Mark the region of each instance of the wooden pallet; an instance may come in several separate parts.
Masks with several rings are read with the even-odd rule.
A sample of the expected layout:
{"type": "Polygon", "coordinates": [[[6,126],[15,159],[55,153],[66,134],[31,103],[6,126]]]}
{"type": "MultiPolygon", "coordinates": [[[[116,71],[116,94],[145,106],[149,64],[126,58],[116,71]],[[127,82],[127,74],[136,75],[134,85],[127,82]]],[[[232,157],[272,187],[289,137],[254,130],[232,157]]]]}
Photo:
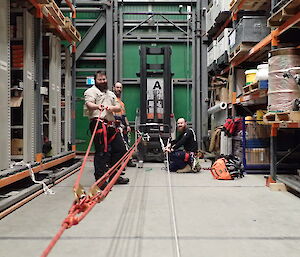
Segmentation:
{"type": "Polygon", "coordinates": [[[74,26],[71,21],[68,17],[65,17],[65,26],[63,27],[66,32],[73,40],[78,42],[81,41],[81,36],[77,29],[74,26]]]}
{"type": "Polygon", "coordinates": [[[272,112],[268,112],[268,113],[264,115],[263,120],[266,123],[270,123],[287,122],[299,122],[300,120],[300,111],[289,111],[285,112],[276,112],[278,113],[272,112]]]}
{"type": "Polygon", "coordinates": [[[49,2],[51,3],[45,5],[45,6],[48,10],[51,15],[53,16],[60,26],[65,26],[65,17],[63,13],[62,13],[60,9],[54,1],[49,2]]]}
{"type": "MultiPolygon", "coordinates": [[[[271,27],[278,27],[282,25],[283,23],[296,14],[300,11],[300,0],[291,0],[287,3],[271,16],[268,20],[268,26],[271,27]]],[[[299,27],[300,25],[300,23],[299,23],[294,27],[299,27]]]]}
{"type": "Polygon", "coordinates": [[[247,94],[252,93],[258,90],[260,90],[258,82],[253,82],[255,83],[252,83],[243,87],[244,94],[247,94]]]}
{"type": "MultiPolygon", "coordinates": [[[[252,11],[265,10],[267,9],[270,3],[270,1],[266,0],[245,0],[241,8],[243,10],[250,10],[252,11]]],[[[230,10],[232,11],[236,11],[238,7],[241,3],[244,0],[232,0],[230,4],[230,10]]]]}
{"type": "Polygon", "coordinates": [[[256,43],[241,43],[241,44],[237,46],[234,50],[234,51],[229,54],[229,61],[237,60],[245,56],[249,51],[255,44],[256,43]]]}

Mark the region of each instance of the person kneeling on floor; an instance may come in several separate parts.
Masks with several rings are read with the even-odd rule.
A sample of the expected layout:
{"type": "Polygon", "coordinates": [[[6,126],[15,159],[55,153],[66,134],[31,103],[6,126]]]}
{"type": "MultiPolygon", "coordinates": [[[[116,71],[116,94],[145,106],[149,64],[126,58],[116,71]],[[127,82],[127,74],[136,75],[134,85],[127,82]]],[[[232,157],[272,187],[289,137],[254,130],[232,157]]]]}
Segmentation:
{"type": "Polygon", "coordinates": [[[197,152],[198,146],[196,135],[193,129],[187,127],[187,121],[183,118],[179,118],[177,121],[177,131],[179,134],[177,138],[168,145],[167,144],[166,150],[169,154],[169,163],[170,161],[169,167],[171,172],[198,172],[200,169],[199,164],[196,159],[194,154],[197,152]]]}

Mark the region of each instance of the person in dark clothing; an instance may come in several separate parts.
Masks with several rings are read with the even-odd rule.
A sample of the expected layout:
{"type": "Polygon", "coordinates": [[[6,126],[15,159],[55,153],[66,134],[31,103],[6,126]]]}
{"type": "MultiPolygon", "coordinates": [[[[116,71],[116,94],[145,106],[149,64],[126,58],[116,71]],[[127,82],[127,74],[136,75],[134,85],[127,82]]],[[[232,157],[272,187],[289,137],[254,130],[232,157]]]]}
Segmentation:
{"type": "Polygon", "coordinates": [[[198,144],[196,139],[196,135],[193,129],[187,127],[187,121],[183,118],[179,118],[177,121],[177,130],[179,133],[178,137],[168,145],[166,149],[169,153],[170,166],[170,171],[173,172],[180,170],[184,168],[190,169],[190,171],[195,171],[194,157],[194,153],[196,153],[198,149],[198,144]]]}

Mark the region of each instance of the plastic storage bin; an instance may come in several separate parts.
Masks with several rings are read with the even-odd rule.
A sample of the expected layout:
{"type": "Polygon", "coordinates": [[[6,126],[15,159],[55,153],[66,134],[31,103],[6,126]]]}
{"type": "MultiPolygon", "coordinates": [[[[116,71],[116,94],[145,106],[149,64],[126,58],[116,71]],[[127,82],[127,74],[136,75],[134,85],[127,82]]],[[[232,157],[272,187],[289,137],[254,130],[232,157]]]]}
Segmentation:
{"type": "Polygon", "coordinates": [[[243,43],[257,43],[267,36],[270,32],[270,28],[267,27],[267,18],[263,16],[242,16],[237,25],[235,30],[234,30],[230,33],[229,38],[230,51],[232,52],[234,51],[236,47],[243,43]]]}
{"type": "Polygon", "coordinates": [[[229,35],[232,30],[231,28],[226,28],[219,36],[217,39],[217,46],[218,50],[217,59],[218,64],[224,63],[228,63],[228,55],[230,50],[229,41],[229,35]],[[227,56],[224,56],[225,55],[227,56]]]}
{"type": "Polygon", "coordinates": [[[210,66],[216,59],[217,51],[216,44],[216,40],[215,40],[208,46],[207,61],[207,66],[210,66]]]}

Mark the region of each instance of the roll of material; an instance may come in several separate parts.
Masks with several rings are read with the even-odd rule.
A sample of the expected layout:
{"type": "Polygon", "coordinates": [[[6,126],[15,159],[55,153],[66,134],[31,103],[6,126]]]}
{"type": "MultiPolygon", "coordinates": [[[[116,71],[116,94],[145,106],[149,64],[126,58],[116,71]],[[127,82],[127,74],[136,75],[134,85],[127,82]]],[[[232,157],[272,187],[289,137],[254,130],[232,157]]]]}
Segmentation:
{"type": "Polygon", "coordinates": [[[227,136],[226,136],[224,131],[221,132],[220,149],[220,154],[227,155],[233,154],[232,153],[232,138],[227,136]]]}
{"type": "Polygon", "coordinates": [[[221,103],[217,104],[214,106],[208,109],[208,114],[210,115],[215,113],[226,109],[227,107],[227,103],[223,102],[219,102],[221,103]]]}
{"type": "Polygon", "coordinates": [[[268,111],[289,111],[293,109],[294,98],[300,98],[300,92],[299,87],[295,81],[295,76],[300,73],[300,49],[296,48],[285,48],[281,49],[277,49],[270,52],[271,56],[269,59],[269,77],[268,100],[268,111]]]}

